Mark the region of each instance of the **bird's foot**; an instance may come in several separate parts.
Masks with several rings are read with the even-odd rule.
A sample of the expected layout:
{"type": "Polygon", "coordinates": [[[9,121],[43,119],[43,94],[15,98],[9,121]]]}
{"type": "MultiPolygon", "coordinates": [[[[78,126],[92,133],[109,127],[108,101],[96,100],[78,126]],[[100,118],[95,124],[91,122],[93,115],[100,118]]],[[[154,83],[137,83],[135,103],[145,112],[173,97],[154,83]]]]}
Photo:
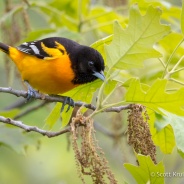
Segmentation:
{"type": "Polygon", "coordinates": [[[40,93],[31,87],[33,86],[31,86],[26,80],[25,83],[28,89],[27,92],[27,96],[26,100],[28,101],[35,98],[37,95],[38,94],[40,93]]]}
{"type": "Polygon", "coordinates": [[[66,105],[68,105],[66,112],[68,112],[70,109],[70,107],[74,107],[75,105],[75,103],[73,99],[69,97],[64,96],[56,95],[51,94],[50,96],[56,97],[60,97],[64,98],[64,101],[62,102],[62,106],[60,110],[61,114],[63,112],[66,105]]]}
{"type": "Polygon", "coordinates": [[[70,109],[70,107],[74,107],[75,105],[75,103],[73,99],[69,97],[65,97],[65,99],[63,103],[61,108],[61,112],[65,111],[64,110],[65,105],[68,104],[68,106],[66,111],[67,113],[70,109]]]}

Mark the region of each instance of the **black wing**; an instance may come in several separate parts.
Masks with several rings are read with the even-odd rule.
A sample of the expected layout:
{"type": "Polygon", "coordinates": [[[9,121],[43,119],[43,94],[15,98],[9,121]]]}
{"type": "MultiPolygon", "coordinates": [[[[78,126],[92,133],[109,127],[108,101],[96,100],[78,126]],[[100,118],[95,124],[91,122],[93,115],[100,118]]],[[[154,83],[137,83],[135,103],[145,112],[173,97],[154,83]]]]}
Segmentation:
{"type": "MultiPolygon", "coordinates": [[[[73,49],[73,47],[78,46],[79,44],[69,39],[60,37],[50,37],[52,38],[47,38],[40,40],[30,42],[26,42],[16,47],[16,48],[22,52],[26,53],[27,54],[33,55],[39,58],[43,59],[47,57],[48,58],[51,56],[46,52],[43,49],[41,45],[42,42],[46,47],[51,48],[56,48],[56,42],[61,43],[59,44],[63,45],[67,52],[73,49]]],[[[60,50],[61,52],[63,51],[61,50],[60,50]]]]}
{"type": "Polygon", "coordinates": [[[44,51],[41,46],[41,42],[39,41],[35,41],[31,42],[26,42],[18,46],[17,49],[27,54],[33,55],[39,58],[43,59],[45,57],[49,57],[49,55],[45,52],[44,51]]]}

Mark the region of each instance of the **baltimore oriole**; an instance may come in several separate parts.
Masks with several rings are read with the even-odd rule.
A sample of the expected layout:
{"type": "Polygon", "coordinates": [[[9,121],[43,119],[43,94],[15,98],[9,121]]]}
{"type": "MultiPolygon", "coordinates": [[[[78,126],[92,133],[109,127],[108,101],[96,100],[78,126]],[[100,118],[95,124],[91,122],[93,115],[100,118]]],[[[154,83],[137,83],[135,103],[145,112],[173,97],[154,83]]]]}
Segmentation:
{"type": "Polygon", "coordinates": [[[103,73],[104,69],[104,61],[100,53],[96,50],[90,47],[78,44],[78,43],[66,38],[56,37],[50,37],[52,38],[47,38],[30,42],[26,42],[16,47],[9,46],[3,43],[0,43],[0,49],[7,54],[13,61],[17,67],[20,73],[23,80],[28,82],[33,88],[43,93],[50,94],[61,94],[66,92],[76,87],[81,84],[83,84],[94,81],[98,78],[104,80],[105,78],[103,73]]]}

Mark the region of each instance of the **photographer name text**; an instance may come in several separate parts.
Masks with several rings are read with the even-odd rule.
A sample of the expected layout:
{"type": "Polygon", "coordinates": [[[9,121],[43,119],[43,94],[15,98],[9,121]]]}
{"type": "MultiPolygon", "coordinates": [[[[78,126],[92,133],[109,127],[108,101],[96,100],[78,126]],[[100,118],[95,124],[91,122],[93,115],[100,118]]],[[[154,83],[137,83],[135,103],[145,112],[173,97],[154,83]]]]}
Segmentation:
{"type": "Polygon", "coordinates": [[[151,177],[162,177],[166,178],[169,177],[167,178],[172,177],[170,178],[175,177],[184,177],[184,172],[162,172],[164,173],[160,172],[152,172],[151,175],[151,177]]]}

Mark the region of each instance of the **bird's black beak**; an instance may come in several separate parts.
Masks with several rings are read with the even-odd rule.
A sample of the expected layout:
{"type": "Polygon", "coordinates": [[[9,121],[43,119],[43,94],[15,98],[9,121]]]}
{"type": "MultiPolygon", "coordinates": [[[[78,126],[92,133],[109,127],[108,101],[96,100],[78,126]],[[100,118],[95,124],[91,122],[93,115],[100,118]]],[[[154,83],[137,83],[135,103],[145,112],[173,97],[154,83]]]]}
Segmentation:
{"type": "Polygon", "coordinates": [[[97,72],[96,71],[92,74],[103,81],[105,80],[105,77],[103,71],[97,72]]]}

